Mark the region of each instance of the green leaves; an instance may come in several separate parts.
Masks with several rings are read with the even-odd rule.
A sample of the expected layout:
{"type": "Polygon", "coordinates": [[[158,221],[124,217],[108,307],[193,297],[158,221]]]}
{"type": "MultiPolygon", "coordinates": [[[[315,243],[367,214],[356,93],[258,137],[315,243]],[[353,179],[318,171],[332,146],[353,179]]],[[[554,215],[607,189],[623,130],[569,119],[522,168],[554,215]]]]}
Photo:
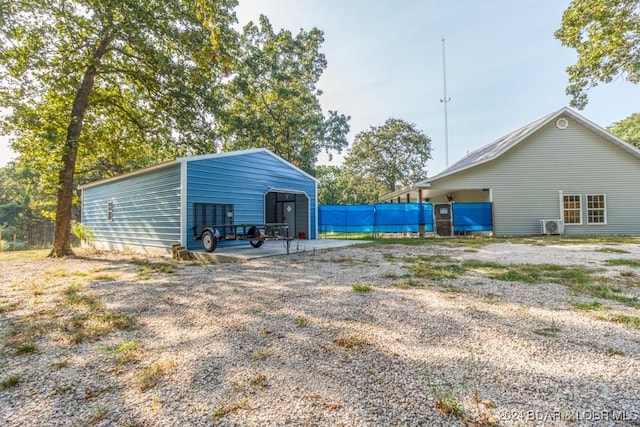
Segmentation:
{"type": "Polygon", "coordinates": [[[0,107],[7,110],[0,122],[0,131],[10,135],[12,147],[21,154],[19,162],[38,171],[51,196],[57,194],[56,248],[68,246],[57,241],[69,237],[71,207],[75,171],[79,172],[76,184],[124,172],[174,157],[212,151],[214,115],[221,101],[219,87],[236,48],[237,34],[233,28],[235,0],[191,1],[73,0],[31,0],[18,2],[2,3],[0,37],[0,107]]]}
{"type": "Polygon", "coordinates": [[[345,159],[344,169],[339,179],[340,185],[344,187],[344,195],[343,202],[352,203],[370,203],[377,202],[383,195],[423,179],[427,178],[426,163],[431,157],[431,139],[415,128],[415,125],[400,119],[390,118],[382,125],[360,133],[355,138],[353,146],[345,159]]]}
{"type": "Polygon", "coordinates": [[[315,28],[309,31],[302,30],[295,36],[289,31],[282,30],[276,33],[266,17],[261,15],[258,24],[250,23],[244,27],[235,64],[235,72],[223,89],[229,102],[218,111],[217,133],[219,143],[223,151],[256,147],[265,147],[306,171],[312,171],[319,152],[323,150],[340,152],[347,144],[346,135],[349,131],[348,118],[330,110],[327,118],[323,115],[319,100],[320,93],[315,86],[326,66],[326,60],[320,49],[323,39],[323,33],[315,28]]]}
{"type": "Polygon", "coordinates": [[[635,113],[622,120],[614,123],[606,129],[618,137],[635,146],[640,148],[640,113],[635,113]]]}
{"type": "Polygon", "coordinates": [[[576,64],[568,67],[569,83],[566,92],[572,96],[571,105],[582,110],[588,102],[588,91],[599,83],[608,83],[617,78],[622,78],[634,83],[640,82],[640,10],[637,0],[573,0],[563,14],[561,27],[555,32],[555,36],[564,45],[575,49],[578,57],[576,64]]]}

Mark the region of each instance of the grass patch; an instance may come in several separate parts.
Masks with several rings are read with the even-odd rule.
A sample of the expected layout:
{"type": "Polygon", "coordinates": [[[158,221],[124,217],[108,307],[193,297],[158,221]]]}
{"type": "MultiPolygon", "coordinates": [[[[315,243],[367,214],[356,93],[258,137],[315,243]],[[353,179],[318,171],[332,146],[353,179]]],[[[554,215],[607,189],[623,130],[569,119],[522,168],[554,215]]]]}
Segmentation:
{"type": "Polygon", "coordinates": [[[308,326],[308,319],[307,319],[304,317],[298,317],[296,320],[297,327],[302,328],[308,326]]]}
{"type": "Polygon", "coordinates": [[[412,287],[418,287],[422,286],[422,283],[418,281],[413,277],[409,275],[405,281],[396,283],[394,285],[396,288],[403,289],[403,290],[408,289],[412,287]]]}
{"type": "Polygon", "coordinates": [[[36,347],[35,343],[34,343],[30,341],[22,343],[21,343],[13,347],[16,355],[20,355],[32,353],[36,351],[36,347]]]}
{"type": "Polygon", "coordinates": [[[71,285],[70,285],[62,291],[63,294],[68,296],[69,295],[73,295],[78,293],[82,291],[82,285],[79,283],[75,283],[71,285]]]}
{"type": "Polygon", "coordinates": [[[588,311],[599,310],[604,306],[599,302],[594,300],[594,301],[590,303],[584,302],[571,303],[572,307],[578,310],[583,310],[588,311]]]}
{"type": "Polygon", "coordinates": [[[20,376],[16,375],[12,375],[7,378],[1,381],[0,382],[0,390],[5,390],[16,386],[22,382],[22,378],[20,376]]]}
{"type": "Polygon", "coordinates": [[[50,251],[50,247],[49,249],[27,250],[10,251],[6,251],[0,252],[0,262],[19,261],[41,260],[46,258],[50,251]]]}
{"type": "Polygon", "coordinates": [[[501,264],[489,261],[485,261],[470,259],[471,260],[466,260],[462,262],[462,267],[466,269],[489,270],[501,270],[507,268],[506,266],[501,264]]]}
{"type": "Polygon", "coordinates": [[[573,290],[586,292],[595,297],[611,300],[623,303],[630,306],[638,306],[640,303],[638,296],[630,296],[623,294],[621,289],[612,287],[608,285],[604,284],[593,283],[573,290]]]}
{"type": "Polygon", "coordinates": [[[622,258],[619,258],[615,259],[609,259],[605,261],[605,264],[612,266],[621,266],[640,267],[640,260],[628,259],[622,258]]]}
{"type": "Polygon", "coordinates": [[[528,283],[535,283],[540,281],[540,277],[536,274],[526,273],[515,270],[510,270],[500,273],[496,273],[489,275],[489,278],[501,281],[519,282],[528,283]]]}
{"type": "Polygon", "coordinates": [[[124,313],[113,311],[100,311],[96,312],[81,313],[73,315],[64,323],[63,328],[68,334],[70,343],[77,345],[85,341],[93,341],[117,329],[126,329],[135,325],[135,319],[124,313]]]}
{"type": "Polygon", "coordinates": [[[429,384],[429,389],[434,398],[435,403],[434,406],[436,410],[442,417],[447,419],[451,417],[461,418],[465,415],[462,403],[455,397],[451,391],[443,389],[433,384],[429,384]]]}
{"type": "Polygon", "coordinates": [[[88,331],[94,335],[104,335],[116,329],[125,329],[135,325],[135,319],[132,317],[124,313],[115,311],[104,311],[104,312],[92,314],[86,319],[88,331]]]}
{"type": "Polygon", "coordinates": [[[44,294],[46,289],[46,285],[41,283],[37,283],[33,282],[35,283],[31,283],[30,287],[31,293],[34,297],[43,295],[44,294]]]}
{"type": "Polygon", "coordinates": [[[351,257],[342,256],[340,257],[335,257],[330,260],[333,263],[349,265],[355,265],[356,263],[355,259],[351,257]]]}
{"type": "Polygon", "coordinates": [[[76,283],[69,286],[63,292],[66,297],[63,303],[69,307],[72,311],[67,319],[63,320],[62,329],[69,333],[69,341],[74,344],[79,344],[88,339],[91,340],[96,339],[117,329],[125,329],[135,325],[135,319],[125,313],[106,310],[104,305],[100,300],[99,296],[83,293],[81,293],[82,285],[76,283]]]}
{"type": "Polygon", "coordinates": [[[68,294],[64,302],[69,305],[82,305],[86,306],[90,310],[99,310],[102,306],[101,302],[99,297],[95,295],[75,293],[70,293],[72,294],[68,294]]]}
{"type": "Polygon", "coordinates": [[[71,274],[65,270],[61,268],[59,268],[55,269],[49,270],[44,273],[46,277],[50,278],[61,277],[59,278],[69,277],[71,274]]]}
{"type": "Polygon", "coordinates": [[[137,273],[139,278],[143,280],[147,280],[151,279],[151,274],[172,274],[176,272],[175,268],[171,264],[161,263],[153,263],[140,268],[137,273]]]}
{"type": "Polygon", "coordinates": [[[48,309],[50,310],[43,310],[32,313],[21,318],[17,321],[9,323],[8,332],[9,342],[11,346],[16,347],[32,341],[38,337],[59,329],[59,325],[56,321],[56,310],[48,309]]]}
{"type": "Polygon", "coordinates": [[[464,410],[462,404],[451,395],[447,394],[441,394],[435,398],[435,408],[444,418],[448,418],[452,416],[460,418],[464,415],[464,410]]]}
{"type": "Polygon", "coordinates": [[[352,290],[357,293],[367,293],[371,291],[372,289],[371,285],[357,283],[352,285],[352,290]]]}
{"type": "Polygon", "coordinates": [[[5,302],[0,302],[0,313],[3,313],[12,311],[18,308],[20,303],[16,302],[9,303],[5,302]]]}
{"type": "Polygon", "coordinates": [[[636,316],[628,315],[620,313],[606,313],[595,317],[600,320],[605,320],[611,322],[623,324],[640,330],[640,316],[636,316]]]}
{"type": "Polygon", "coordinates": [[[489,297],[485,299],[484,298],[483,302],[488,305],[492,305],[496,306],[504,304],[505,303],[501,300],[495,297],[489,297]]]}
{"type": "Polygon", "coordinates": [[[100,271],[92,273],[89,277],[90,279],[94,281],[115,281],[119,279],[122,275],[122,273],[120,272],[109,272],[100,271]]]}
{"type": "Polygon", "coordinates": [[[623,249],[608,247],[604,247],[606,248],[599,248],[595,250],[595,252],[604,253],[613,253],[624,254],[631,253],[628,251],[623,249]]]}
{"type": "Polygon", "coordinates": [[[559,337],[559,334],[560,330],[558,326],[555,321],[552,321],[550,326],[534,330],[533,332],[537,335],[543,336],[549,338],[555,338],[559,337]]]}
{"type": "Polygon", "coordinates": [[[251,385],[257,388],[264,389],[268,387],[268,381],[266,375],[262,373],[258,373],[251,381],[251,385]]]}
{"type": "Polygon", "coordinates": [[[611,245],[622,244],[640,244],[640,238],[631,236],[553,236],[541,237],[537,236],[529,237],[477,237],[433,238],[382,238],[378,237],[374,238],[370,235],[353,235],[348,233],[341,236],[344,238],[356,238],[372,240],[371,243],[363,244],[357,246],[366,247],[392,245],[401,245],[425,247],[443,246],[469,249],[480,248],[490,244],[503,243],[524,244],[537,246],[560,245],[587,244],[607,244],[611,245]]]}
{"type": "Polygon", "coordinates": [[[492,273],[488,277],[496,280],[517,282],[530,283],[555,283],[572,286],[583,286],[591,283],[593,279],[591,275],[595,270],[572,266],[567,266],[552,264],[523,264],[500,267],[498,264],[488,263],[492,268],[497,269],[502,268],[506,271],[492,273]]]}
{"type": "Polygon", "coordinates": [[[611,347],[608,347],[606,350],[607,355],[610,356],[623,356],[624,354],[624,352],[622,350],[611,347]]]}
{"type": "Polygon", "coordinates": [[[352,335],[344,337],[340,337],[333,340],[333,343],[343,348],[349,350],[353,350],[365,346],[369,344],[368,340],[362,337],[355,335],[352,335]]]}
{"type": "Polygon", "coordinates": [[[70,363],[68,359],[61,359],[61,360],[54,362],[50,363],[50,365],[49,366],[53,369],[57,369],[55,370],[62,369],[68,367],[69,367],[70,363]]]}
{"type": "Polygon", "coordinates": [[[397,258],[394,254],[388,253],[383,253],[382,256],[384,260],[390,261],[392,262],[397,260],[397,258]]]}
{"type": "Polygon", "coordinates": [[[224,416],[242,409],[246,408],[248,404],[248,400],[246,397],[238,401],[232,402],[228,404],[223,404],[219,406],[214,410],[213,415],[214,418],[220,418],[224,416]]]}
{"type": "Polygon", "coordinates": [[[457,264],[432,264],[420,262],[412,266],[412,272],[417,277],[430,278],[434,280],[454,279],[465,273],[465,269],[461,265],[457,264]]]}
{"type": "Polygon", "coordinates": [[[274,354],[275,354],[275,348],[273,347],[268,347],[270,348],[262,349],[253,349],[252,354],[252,358],[256,361],[263,361],[274,354]]]}
{"type": "Polygon", "coordinates": [[[403,257],[403,261],[407,263],[442,263],[451,261],[451,257],[448,255],[422,255],[420,256],[407,256],[403,257]]]}
{"type": "Polygon", "coordinates": [[[111,347],[107,348],[107,353],[114,357],[115,361],[118,365],[123,365],[132,363],[136,363],[140,361],[142,357],[142,353],[139,341],[129,341],[121,340],[118,345],[111,347]]]}
{"type": "Polygon", "coordinates": [[[177,365],[176,361],[170,359],[157,361],[141,369],[134,373],[133,380],[140,391],[144,391],[155,386],[165,377],[174,371],[177,365]]]}

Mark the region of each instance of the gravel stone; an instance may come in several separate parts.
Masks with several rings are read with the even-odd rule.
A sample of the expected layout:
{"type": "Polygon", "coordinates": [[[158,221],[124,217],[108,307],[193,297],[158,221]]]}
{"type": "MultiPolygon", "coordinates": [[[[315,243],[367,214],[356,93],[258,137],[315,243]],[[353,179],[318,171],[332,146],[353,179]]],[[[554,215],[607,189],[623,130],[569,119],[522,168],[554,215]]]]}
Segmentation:
{"type": "Polygon", "coordinates": [[[640,330],[637,325],[606,320],[613,315],[640,316],[639,305],[598,298],[562,284],[509,282],[492,279],[481,269],[468,271],[456,278],[412,277],[410,257],[448,257],[447,264],[479,259],[504,264],[554,264],[591,269],[627,297],[640,296],[640,267],[607,265],[607,259],[640,260],[640,245],[568,244],[548,245],[497,243],[479,247],[381,245],[299,253],[228,264],[175,263],[164,258],[122,253],[85,253],[81,258],[0,260],[0,425],[5,426],[380,426],[457,426],[461,425],[542,426],[640,425],[640,330]],[[69,340],[75,323],[86,313],[118,313],[136,321],[131,326],[84,339],[77,345],[69,340]],[[457,404],[462,415],[446,415],[441,402],[457,404]],[[600,310],[578,310],[575,305],[600,302],[600,310]],[[17,345],[31,341],[36,349],[19,354],[17,345]],[[353,292],[353,284],[368,284],[373,290],[363,293],[353,292]],[[122,348],[127,343],[135,347],[129,355],[122,348]],[[17,385],[8,385],[12,376],[21,379],[17,385]],[[139,270],[149,267],[149,278],[139,270]],[[156,268],[169,264],[173,271],[156,268]],[[153,381],[142,387],[145,376],[153,381]]]}

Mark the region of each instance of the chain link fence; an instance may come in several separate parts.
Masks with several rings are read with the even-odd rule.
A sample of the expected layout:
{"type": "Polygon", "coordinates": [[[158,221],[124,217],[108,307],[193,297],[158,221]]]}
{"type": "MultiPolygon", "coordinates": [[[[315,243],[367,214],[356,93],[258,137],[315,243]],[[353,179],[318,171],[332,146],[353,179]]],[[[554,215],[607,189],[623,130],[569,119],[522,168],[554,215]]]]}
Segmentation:
{"type": "Polygon", "coordinates": [[[0,250],[5,251],[52,247],[54,235],[54,222],[47,220],[43,220],[30,223],[23,227],[16,227],[0,228],[0,250]]]}

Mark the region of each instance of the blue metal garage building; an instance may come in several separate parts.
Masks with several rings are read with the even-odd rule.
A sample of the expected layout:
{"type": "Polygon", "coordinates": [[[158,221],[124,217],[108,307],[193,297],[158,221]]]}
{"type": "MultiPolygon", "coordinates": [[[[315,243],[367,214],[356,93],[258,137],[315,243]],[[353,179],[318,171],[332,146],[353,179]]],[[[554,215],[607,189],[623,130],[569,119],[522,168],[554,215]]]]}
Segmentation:
{"type": "Polygon", "coordinates": [[[178,243],[190,250],[201,248],[201,243],[194,238],[194,233],[205,225],[228,223],[263,223],[286,222],[289,226],[289,236],[317,239],[317,180],[308,174],[266,149],[261,148],[181,158],[134,172],[81,186],[82,194],[82,223],[95,232],[97,248],[151,252],[170,252],[172,244],[178,243]]]}

